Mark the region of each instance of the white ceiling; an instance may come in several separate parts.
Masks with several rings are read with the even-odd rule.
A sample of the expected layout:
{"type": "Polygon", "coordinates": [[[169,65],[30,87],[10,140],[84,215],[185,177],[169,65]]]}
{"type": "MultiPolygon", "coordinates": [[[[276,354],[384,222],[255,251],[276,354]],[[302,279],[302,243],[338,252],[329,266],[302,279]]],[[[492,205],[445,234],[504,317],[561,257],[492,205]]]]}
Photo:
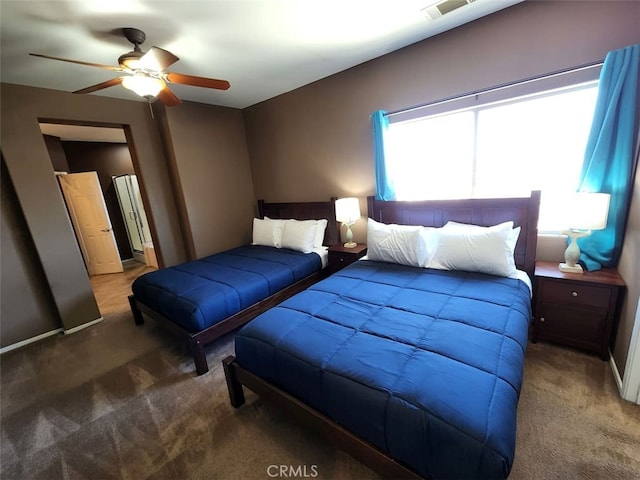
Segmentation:
{"type": "MultiPolygon", "coordinates": [[[[131,50],[132,46],[120,33],[121,27],[136,27],[146,32],[147,39],[141,48],[145,50],[154,45],[168,50],[181,58],[168,71],[229,80],[231,89],[224,91],[172,84],[171,88],[181,99],[236,108],[243,108],[273,97],[512,5],[523,0],[477,0],[435,20],[429,20],[421,10],[435,0],[43,0],[0,0],[1,82],[73,91],[114,78],[118,74],[107,70],[28,56],[29,52],[101,64],[116,65],[120,55],[131,50]]],[[[144,101],[120,86],[115,86],[93,94],[144,101]]]]}

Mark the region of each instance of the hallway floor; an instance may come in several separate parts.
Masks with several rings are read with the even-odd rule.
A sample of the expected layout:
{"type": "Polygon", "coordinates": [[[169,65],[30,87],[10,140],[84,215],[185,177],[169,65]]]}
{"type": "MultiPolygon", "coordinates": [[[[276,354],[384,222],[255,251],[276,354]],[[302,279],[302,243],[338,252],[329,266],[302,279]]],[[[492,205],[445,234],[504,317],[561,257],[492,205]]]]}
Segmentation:
{"type": "Polygon", "coordinates": [[[101,315],[104,317],[110,314],[123,312],[129,310],[129,306],[127,298],[131,293],[131,284],[138,276],[157,269],[138,262],[133,261],[131,262],[124,262],[124,272],[91,276],[90,280],[101,315]]]}

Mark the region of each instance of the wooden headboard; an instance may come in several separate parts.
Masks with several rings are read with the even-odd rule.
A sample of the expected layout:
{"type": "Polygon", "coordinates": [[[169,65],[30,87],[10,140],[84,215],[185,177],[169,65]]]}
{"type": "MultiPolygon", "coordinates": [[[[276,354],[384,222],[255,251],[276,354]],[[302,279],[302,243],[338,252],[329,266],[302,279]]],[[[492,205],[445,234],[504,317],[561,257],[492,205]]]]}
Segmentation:
{"type": "Polygon", "coordinates": [[[521,230],[514,254],[516,266],[527,272],[532,280],[534,275],[537,241],[537,227],[540,198],[540,191],[532,191],[530,197],[518,198],[491,198],[455,200],[413,201],[382,201],[368,196],[368,216],[377,221],[389,224],[419,225],[436,227],[440,227],[450,221],[487,226],[495,225],[507,221],[514,221],[514,226],[520,226],[521,230]]]}
{"type": "Polygon", "coordinates": [[[327,219],[328,221],[323,244],[328,246],[340,243],[340,236],[339,227],[335,215],[335,197],[326,202],[302,202],[280,203],[267,203],[263,200],[258,200],[258,210],[260,218],[268,217],[275,219],[320,220],[318,219],[327,219]]]}

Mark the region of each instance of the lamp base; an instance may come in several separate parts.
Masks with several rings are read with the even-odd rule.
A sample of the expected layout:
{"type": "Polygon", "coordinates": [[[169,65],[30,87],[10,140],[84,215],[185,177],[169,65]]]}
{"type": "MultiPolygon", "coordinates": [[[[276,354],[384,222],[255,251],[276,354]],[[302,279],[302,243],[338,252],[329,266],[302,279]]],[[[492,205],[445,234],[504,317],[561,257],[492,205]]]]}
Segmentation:
{"type": "Polygon", "coordinates": [[[344,242],[344,247],[347,248],[355,248],[357,245],[357,243],[353,242],[346,242],[345,244],[344,242]]]}
{"type": "Polygon", "coordinates": [[[560,263],[559,266],[559,270],[566,273],[575,273],[582,274],[583,272],[583,268],[578,264],[574,265],[570,265],[566,263],[560,263]]]}

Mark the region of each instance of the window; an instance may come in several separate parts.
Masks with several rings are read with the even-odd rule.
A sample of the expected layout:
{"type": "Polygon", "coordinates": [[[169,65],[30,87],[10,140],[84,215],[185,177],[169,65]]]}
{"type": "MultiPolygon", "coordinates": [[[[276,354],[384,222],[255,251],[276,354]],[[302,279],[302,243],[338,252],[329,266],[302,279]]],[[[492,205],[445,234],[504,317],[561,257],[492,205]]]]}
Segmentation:
{"type": "Polygon", "coordinates": [[[387,137],[386,158],[388,175],[399,200],[510,196],[528,195],[531,190],[542,190],[543,197],[576,190],[597,97],[597,81],[575,86],[435,114],[414,119],[395,121],[391,118],[387,137]]]}

